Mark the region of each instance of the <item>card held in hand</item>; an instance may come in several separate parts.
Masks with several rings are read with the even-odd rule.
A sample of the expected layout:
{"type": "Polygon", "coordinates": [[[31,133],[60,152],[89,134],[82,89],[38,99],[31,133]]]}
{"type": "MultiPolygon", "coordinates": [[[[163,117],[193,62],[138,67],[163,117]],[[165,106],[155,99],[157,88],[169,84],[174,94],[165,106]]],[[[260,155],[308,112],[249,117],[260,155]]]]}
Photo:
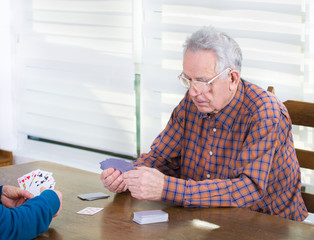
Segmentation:
{"type": "Polygon", "coordinates": [[[45,187],[47,189],[54,189],[55,185],[55,181],[53,177],[51,172],[47,172],[39,169],[37,169],[17,179],[19,185],[21,189],[26,190],[30,192],[35,196],[41,195],[40,194],[40,189],[41,187],[45,187]]]}
{"type": "Polygon", "coordinates": [[[133,163],[125,160],[124,159],[110,158],[105,160],[101,162],[100,163],[100,168],[103,170],[110,168],[113,168],[120,171],[122,173],[129,171],[134,169],[133,163]]]}

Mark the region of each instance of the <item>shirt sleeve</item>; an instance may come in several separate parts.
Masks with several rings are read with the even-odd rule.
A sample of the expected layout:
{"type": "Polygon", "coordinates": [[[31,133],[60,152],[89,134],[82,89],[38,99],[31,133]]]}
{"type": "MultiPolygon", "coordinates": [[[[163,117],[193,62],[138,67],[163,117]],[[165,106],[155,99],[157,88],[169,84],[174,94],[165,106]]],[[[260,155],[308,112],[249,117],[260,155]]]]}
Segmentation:
{"type": "Polygon", "coordinates": [[[2,204],[1,199],[2,193],[3,185],[0,185],[0,204],[2,204]]]}
{"type": "Polygon", "coordinates": [[[60,201],[57,195],[54,191],[50,190],[45,190],[40,195],[29,200],[24,204],[18,207],[10,208],[6,208],[4,205],[0,204],[0,231],[1,239],[8,239],[6,240],[15,239],[33,239],[41,233],[47,230],[52,219],[59,209],[60,205],[60,201]]]}
{"type": "Polygon", "coordinates": [[[165,176],[165,184],[162,197],[163,199],[180,205],[187,206],[210,207],[208,206],[219,207],[248,207],[253,204],[262,199],[267,186],[267,182],[272,163],[273,156],[277,146],[278,119],[265,119],[267,120],[258,121],[252,126],[241,151],[238,158],[239,162],[240,160],[248,163],[239,169],[234,170],[235,177],[230,179],[216,179],[199,181],[179,179],[171,176],[165,176]]]}
{"type": "Polygon", "coordinates": [[[180,176],[181,158],[181,154],[183,130],[182,126],[183,124],[184,118],[182,114],[182,110],[184,103],[185,99],[183,99],[180,104],[176,107],[172,113],[170,119],[165,128],[156,138],[151,146],[150,152],[142,154],[138,159],[133,162],[134,166],[143,166],[152,167],[157,169],[167,175],[178,177],[180,176]]]}

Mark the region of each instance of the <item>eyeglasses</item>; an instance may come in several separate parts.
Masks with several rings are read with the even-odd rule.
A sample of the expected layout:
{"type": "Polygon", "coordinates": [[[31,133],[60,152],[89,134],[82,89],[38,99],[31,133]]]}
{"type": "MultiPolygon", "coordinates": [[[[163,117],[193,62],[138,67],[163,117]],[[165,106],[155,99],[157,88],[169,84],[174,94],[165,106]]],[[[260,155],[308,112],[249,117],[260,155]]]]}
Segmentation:
{"type": "Polygon", "coordinates": [[[209,86],[215,79],[219,78],[222,74],[228,70],[229,71],[231,71],[231,68],[227,68],[211,79],[210,80],[206,79],[201,79],[193,81],[190,79],[186,78],[184,73],[182,72],[178,77],[178,78],[183,86],[188,89],[190,89],[192,83],[193,83],[196,90],[200,92],[204,92],[209,91],[209,86]]]}

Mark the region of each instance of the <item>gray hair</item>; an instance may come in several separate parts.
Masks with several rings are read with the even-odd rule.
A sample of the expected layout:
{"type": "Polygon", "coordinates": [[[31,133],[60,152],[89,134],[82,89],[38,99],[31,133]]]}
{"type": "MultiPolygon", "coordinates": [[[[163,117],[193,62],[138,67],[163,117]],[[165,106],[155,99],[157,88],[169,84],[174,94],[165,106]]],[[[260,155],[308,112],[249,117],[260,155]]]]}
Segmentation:
{"type": "Polygon", "coordinates": [[[217,56],[216,69],[216,73],[219,73],[225,69],[229,67],[236,70],[240,73],[241,71],[242,57],[242,53],[240,48],[236,41],[223,32],[221,32],[212,27],[204,27],[199,30],[193,33],[186,41],[184,45],[184,56],[188,49],[189,50],[195,52],[201,50],[211,50],[215,52],[217,56]]]}

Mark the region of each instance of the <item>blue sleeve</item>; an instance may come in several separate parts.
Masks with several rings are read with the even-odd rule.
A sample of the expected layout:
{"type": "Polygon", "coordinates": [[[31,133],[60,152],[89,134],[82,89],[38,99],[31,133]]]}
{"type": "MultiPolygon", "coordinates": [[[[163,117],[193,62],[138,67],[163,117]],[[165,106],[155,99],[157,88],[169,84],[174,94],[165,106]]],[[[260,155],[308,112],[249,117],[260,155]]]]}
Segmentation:
{"type": "Polygon", "coordinates": [[[6,240],[15,239],[33,239],[41,233],[48,230],[48,228],[53,216],[56,214],[60,206],[60,201],[57,195],[54,191],[50,190],[44,190],[40,195],[29,200],[24,204],[18,207],[10,208],[6,208],[4,205],[0,204],[0,239],[6,240]]]}
{"type": "Polygon", "coordinates": [[[1,185],[0,188],[0,204],[2,204],[1,199],[2,191],[3,185],[1,185]]]}

